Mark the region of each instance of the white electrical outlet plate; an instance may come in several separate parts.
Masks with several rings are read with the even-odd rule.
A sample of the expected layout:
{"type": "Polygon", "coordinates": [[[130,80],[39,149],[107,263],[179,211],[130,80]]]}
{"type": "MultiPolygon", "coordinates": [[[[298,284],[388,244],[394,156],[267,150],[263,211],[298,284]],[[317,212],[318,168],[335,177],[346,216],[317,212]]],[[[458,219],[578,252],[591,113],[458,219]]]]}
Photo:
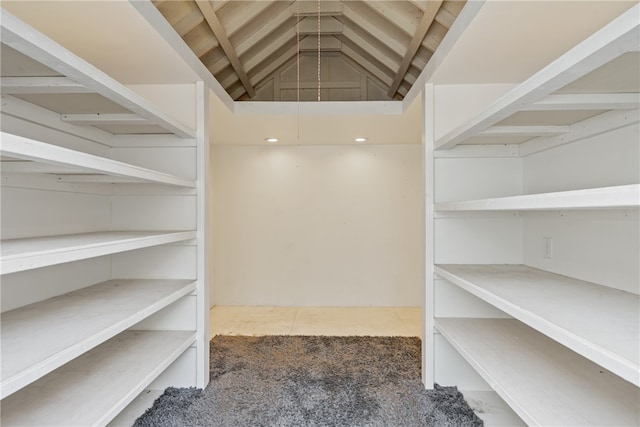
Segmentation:
{"type": "Polygon", "coordinates": [[[552,259],[553,257],[553,239],[550,237],[544,237],[543,240],[543,254],[545,259],[552,259]]]}

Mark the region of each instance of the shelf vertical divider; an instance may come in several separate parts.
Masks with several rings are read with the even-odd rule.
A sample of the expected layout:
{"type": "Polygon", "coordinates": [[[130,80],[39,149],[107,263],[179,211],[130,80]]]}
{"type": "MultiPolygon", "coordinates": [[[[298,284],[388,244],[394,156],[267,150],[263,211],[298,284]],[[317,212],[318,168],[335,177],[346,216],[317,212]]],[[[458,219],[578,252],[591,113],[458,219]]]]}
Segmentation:
{"type": "Polygon", "coordinates": [[[424,176],[424,205],[425,217],[423,242],[425,265],[424,274],[423,329],[422,369],[423,381],[426,388],[433,388],[435,381],[435,350],[434,323],[435,311],[434,287],[435,241],[434,237],[435,233],[434,220],[435,192],[434,156],[435,134],[434,128],[435,122],[434,110],[435,106],[435,91],[433,83],[427,83],[425,87],[423,98],[423,116],[424,134],[422,144],[424,156],[423,168],[424,176]]]}

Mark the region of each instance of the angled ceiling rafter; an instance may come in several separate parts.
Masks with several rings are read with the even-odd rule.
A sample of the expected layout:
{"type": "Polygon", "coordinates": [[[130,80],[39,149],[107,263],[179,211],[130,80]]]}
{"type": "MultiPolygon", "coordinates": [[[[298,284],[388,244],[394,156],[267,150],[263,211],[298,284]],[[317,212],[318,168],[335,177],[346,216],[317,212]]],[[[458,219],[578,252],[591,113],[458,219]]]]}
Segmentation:
{"type": "Polygon", "coordinates": [[[156,6],[150,1],[137,1],[132,3],[133,6],[143,17],[177,53],[205,83],[208,88],[215,94],[230,111],[234,111],[234,101],[227,92],[190,48],[185,41],[175,30],[169,23],[166,18],[156,6]]]}
{"type": "Polygon", "coordinates": [[[417,31],[419,19],[422,14],[420,10],[408,3],[393,1],[364,1],[363,3],[372,10],[376,12],[379,16],[384,18],[395,27],[410,37],[417,31]],[[404,3],[414,9],[414,13],[412,14],[400,9],[404,3]]]}
{"type": "Polygon", "coordinates": [[[196,56],[200,58],[205,55],[210,51],[218,47],[219,43],[212,31],[204,21],[203,23],[195,27],[184,36],[183,39],[192,50],[196,56]]]}
{"type": "Polygon", "coordinates": [[[318,5],[320,8],[320,16],[334,16],[342,14],[344,6],[344,1],[340,0],[322,0],[321,2],[300,0],[298,1],[294,0],[290,0],[290,12],[294,15],[298,13],[302,16],[317,16],[318,12],[318,5]]]}
{"type": "Polygon", "coordinates": [[[401,85],[398,89],[397,94],[401,95],[401,98],[396,95],[396,99],[402,100],[407,94],[411,88],[412,86],[410,83],[405,80],[404,79],[401,85]]]}
{"type": "Polygon", "coordinates": [[[411,85],[417,80],[417,76],[408,72],[405,74],[404,81],[406,84],[411,85]]]}
{"type": "Polygon", "coordinates": [[[252,25],[256,24],[256,19],[274,2],[271,0],[262,0],[258,1],[237,1],[231,2],[227,1],[225,5],[215,12],[224,27],[228,37],[231,38],[244,27],[248,25],[252,25]],[[234,9],[228,13],[227,9],[234,9]]]}
{"type": "Polygon", "coordinates": [[[301,16],[299,30],[301,35],[313,34],[317,34],[319,29],[321,34],[340,34],[343,30],[343,24],[332,16],[320,16],[320,28],[318,28],[318,21],[317,17],[307,16],[302,18],[301,16]]]}
{"type": "Polygon", "coordinates": [[[376,15],[376,22],[371,23],[361,14],[367,12],[356,2],[349,2],[345,4],[343,15],[338,19],[346,25],[346,20],[350,21],[379,41],[386,44],[391,49],[401,56],[403,56],[406,50],[406,48],[402,41],[399,40],[395,37],[384,30],[381,25],[385,25],[383,22],[380,26],[378,23],[385,20],[376,15]]]}
{"type": "Polygon", "coordinates": [[[264,80],[268,78],[272,75],[284,64],[292,58],[295,58],[297,53],[297,46],[295,42],[290,45],[284,46],[273,55],[273,60],[262,67],[259,67],[259,71],[252,75],[253,80],[260,84],[264,80]]]}
{"type": "Polygon", "coordinates": [[[410,65],[412,60],[423,41],[434,20],[435,16],[443,1],[444,0],[433,0],[428,3],[417,29],[410,43],[406,53],[389,89],[387,95],[390,97],[394,97],[410,65]]]}
{"type": "Polygon", "coordinates": [[[161,1],[154,1],[155,6],[161,9],[171,25],[181,37],[190,31],[202,22],[204,19],[198,8],[191,2],[180,2],[159,0],[161,1]]]}
{"type": "Polygon", "coordinates": [[[210,0],[213,8],[216,13],[224,6],[227,4],[228,0],[210,0]]]}
{"type": "Polygon", "coordinates": [[[367,78],[371,80],[378,86],[383,90],[388,86],[375,75],[361,65],[350,57],[345,54],[343,57],[344,61],[356,69],[367,78]]]}
{"type": "Polygon", "coordinates": [[[246,96],[246,92],[244,88],[240,82],[236,82],[238,83],[233,85],[227,90],[231,93],[230,94],[234,100],[238,100],[246,96]]]}
{"type": "Polygon", "coordinates": [[[414,66],[422,72],[422,71],[426,66],[434,53],[428,49],[421,45],[414,56],[411,63],[413,67],[414,66]]]}
{"type": "Polygon", "coordinates": [[[424,10],[428,1],[429,0],[407,0],[413,5],[421,10],[424,10]]]}
{"type": "Polygon", "coordinates": [[[216,49],[212,49],[200,57],[200,59],[205,66],[210,70],[213,75],[217,74],[225,68],[231,66],[223,50],[219,48],[214,48],[216,49]]]}
{"type": "MultiPolygon", "coordinates": [[[[231,67],[229,67],[224,69],[215,76],[224,88],[230,88],[234,84],[239,81],[239,76],[235,73],[231,67]]],[[[254,87],[255,89],[255,84],[254,87]]]]}
{"type": "Polygon", "coordinates": [[[402,55],[398,54],[396,51],[364,29],[348,20],[343,26],[343,35],[354,42],[368,46],[380,55],[387,57],[397,64],[394,67],[401,63],[402,55]]]}
{"type": "Polygon", "coordinates": [[[277,32],[272,32],[269,37],[262,40],[251,49],[244,54],[247,58],[245,62],[247,70],[250,74],[259,64],[269,60],[282,46],[289,44],[292,40],[296,41],[296,36],[295,25],[289,28],[280,27],[277,32]]]}
{"type": "MultiPolygon", "coordinates": [[[[323,57],[330,54],[332,52],[339,52],[341,47],[342,42],[334,35],[321,35],[320,38],[321,52],[323,57]]],[[[311,52],[317,56],[318,44],[318,39],[317,35],[308,35],[301,38],[300,45],[300,50],[307,53],[311,52]]]]}
{"type": "Polygon", "coordinates": [[[226,55],[214,61],[208,63],[208,67],[212,74],[217,75],[227,68],[232,66],[228,59],[226,55]]]}
{"type": "Polygon", "coordinates": [[[457,17],[447,10],[444,6],[446,1],[438,11],[436,15],[435,20],[437,22],[447,29],[451,27],[456,18],[457,17]]]}
{"type": "MultiPolygon", "coordinates": [[[[232,99],[248,100],[256,97],[255,89],[296,56],[296,12],[300,11],[300,48],[302,55],[313,53],[317,44],[318,0],[263,0],[149,0],[132,3],[152,4],[197,57],[203,66],[232,99]]],[[[433,71],[433,62],[442,61],[441,52],[450,49],[449,32],[458,33],[460,15],[466,15],[464,3],[483,3],[487,0],[468,1],[462,0],[339,0],[321,0],[321,48],[323,57],[340,56],[361,73],[361,85],[365,84],[365,75],[381,88],[368,93],[372,100],[414,98],[417,89],[433,71]]],[[[261,92],[258,98],[267,100],[268,92],[261,92]]],[[[312,64],[305,61],[305,68],[312,64]]],[[[330,78],[338,79],[339,73],[330,78]]],[[[333,95],[340,97],[340,90],[333,95]]]]}
{"type": "MultiPolygon", "coordinates": [[[[297,56],[296,54],[297,50],[293,50],[293,54],[291,54],[291,47],[281,55],[278,59],[278,67],[273,69],[270,73],[266,74],[266,77],[262,78],[256,85],[256,87],[261,87],[271,80],[275,80],[276,76],[287,68],[293,63],[295,63],[297,56]]],[[[257,78],[260,75],[256,75],[257,78]]]]}
{"type": "Polygon", "coordinates": [[[366,69],[380,81],[383,82],[382,88],[386,88],[392,83],[392,78],[379,67],[374,64],[364,57],[350,46],[346,43],[343,43],[342,53],[351,59],[361,67],[366,69]]]}
{"type": "Polygon", "coordinates": [[[204,21],[204,17],[198,8],[189,2],[180,2],[186,5],[193,6],[189,8],[189,12],[182,16],[180,20],[173,25],[174,29],[182,36],[183,36],[192,30],[199,25],[204,21]]]}
{"type": "Polygon", "coordinates": [[[241,56],[261,40],[282,26],[286,25],[287,22],[293,19],[290,13],[286,2],[279,1],[275,1],[271,7],[260,16],[259,25],[252,31],[245,33],[246,27],[240,30],[230,38],[236,47],[237,54],[241,56]]]}
{"type": "Polygon", "coordinates": [[[434,52],[442,41],[448,30],[440,24],[434,21],[431,26],[428,30],[421,45],[423,47],[427,49],[431,52],[434,52]]]}
{"type": "Polygon", "coordinates": [[[337,38],[344,42],[351,43],[352,45],[356,45],[372,54],[383,64],[387,67],[392,70],[397,68],[401,59],[394,55],[384,51],[379,46],[375,46],[364,38],[359,35],[346,26],[342,35],[338,35],[337,38]]]}
{"type": "MultiPolygon", "coordinates": [[[[349,47],[353,51],[359,55],[359,57],[364,58],[368,64],[372,65],[379,70],[385,75],[392,80],[394,73],[394,68],[391,68],[384,64],[380,59],[370,52],[363,48],[359,45],[345,38],[342,42],[343,42],[343,46],[349,47]]],[[[385,86],[388,87],[390,83],[385,86]]],[[[352,59],[356,59],[352,57],[352,59]]]]}
{"type": "Polygon", "coordinates": [[[250,81],[237,55],[226,34],[225,30],[217,17],[216,13],[208,0],[199,0],[195,2],[200,9],[211,29],[228,58],[232,66],[236,72],[246,91],[249,95],[251,97],[255,96],[255,90],[250,81]]]}
{"type": "MultiPolygon", "coordinates": [[[[442,63],[445,57],[449,54],[453,47],[460,38],[466,29],[486,4],[487,0],[470,1],[462,2],[464,7],[460,6],[460,12],[456,17],[455,21],[438,47],[422,70],[415,83],[407,93],[403,99],[403,110],[408,109],[419,95],[423,89],[425,83],[432,78],[436,70],[442,63]]],[[[446,7],[449,1],[445,1],[441,7],[446,7]]]]}

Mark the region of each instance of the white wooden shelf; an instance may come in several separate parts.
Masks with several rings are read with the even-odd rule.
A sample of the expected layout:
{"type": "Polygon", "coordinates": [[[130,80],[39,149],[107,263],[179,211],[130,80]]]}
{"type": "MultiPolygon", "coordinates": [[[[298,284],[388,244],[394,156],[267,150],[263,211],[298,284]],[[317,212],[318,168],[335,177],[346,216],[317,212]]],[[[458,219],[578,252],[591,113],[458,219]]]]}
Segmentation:
{"type": "Polygon", "coordinates": [[[526,427],[526,424],[513,411],[497,394],[495,391],[461,390],[462,394],[469,405],[474,411],[478,417],[482,419],[485,427],[526,427]]]}
{"type": "Polygon", "coordinates": [[[2,142],[0,153],[3,157],[25,160],[33,163],[34,167],[30,169],[27,165],[22,165],[20,172],[47,173],[57,173],[90,176],[97,175],[114,178],[113,182],[122,182],[123,178],[136,182],[147,182],[194,188],[196,185],[194,180],[187,179],[125,163],[80,152],[11,134],[3,132],[1,134],[2,142]]]}
{"type": "Polygon", "coordinates": [[[493,211],[516,210],[540,210],[619,208],[640,207],[640,184],[632,184],[618,186],[567,191],[484,199],[453,202],[435,203],[435,211],[493,211]]]}
{"type": "MultiPolygon", "coordinates": [[[[208,90],[198,79],[182,84],[160,81],[153,82],[153,94],[139,95],[139,88],[124,85],[39,31],[38,13],[21,10],[19,15],[36,24],[36,29],[2,9],[0,23],[3,60],[1,90],[3,97],[0,162],[4,188],[10,189],[3,211],[10,220],[2,226],[13,238],[0,241],[0,276],[11,288],[6,311],[0,314],[1,327],[0,342],[0,424],[4,426],[105,426],[135,401],[120,420],[153,404],[152,400],[139,398],[144,390],[172,385],[206,387],[209,377],[209,342],[206,335],[208,321],[206,255],[208,220],[204,214],[208,148],[208,90]],[[141,216],[160,209],[165,213],[144,227],[141,216]],[[71,231],[60,230],[67,218],[76,218],[81,227],[71,231]],[[52,214],[30,215],[44,203],[52,214]],[[121,260],[113,254],[136,257],[136,261],[121,260]],[[77,286],[69,287],[69,277],[75,278],[77,286]]],[[[99,55],[106,68],[118,64],[99,55]]],[[[143,45],[135,45],[132,52],[145,49],[143,45]]]]}
{"type": "Polygon", "coordinates": [[[436,265],[435,272],[439,275],[582,355],[636,385],[640,386],[640,296],[619,290],[551,273],[521,265],[436,265]]]}
{"type": "Polygon", "coordinates": [[[1,317],[2,327],[1,345],[2,355],[0,386],[0,398],[4,398],[112,337],[196,289],[195,282],[188,280],[112,280],[3,313],[1,317]]]}
{"type": "Polygon", "coordinates": [[[112,420],[107,425],[107,427],[131,427],[139,417],[143,415],[146,410],[152,406],[156,399],[157,399],[164,393],[164,389],[160,390],[155,390],[145,389],[125,408],[112,420]]]}
{"type": "MultiPolygon", "coordinates": [[[[90,64],[2,9],[1,37],[2,43],[54,70],[72,81],[76,85],[82,86],[74,91],[96,93],[126,109],[149,122],[156,124],[169,132],[179,136],[192,138],[196,136],[196,132],[163,112],[151,103],[113,79],[108,75],[90,64]]],[[[44,89],[42,93],[51,92],[44,89]]],[[[35,91],[33,83],[31,91],[35,91]]]]}
{"type": "MultiPolygon", "coordinates": [[[[556,92],[628,52],[635,52],[639,49],[640,29],[640,6],[636,5],[603,28],[545,67],[486,108],[480,113],[435,141],[435,150],[449,149],[484,133],[493,134],[491,127],[516,113],[523,111],[556,111],[560,110],[571,111],[599,108],[604,110],[618,108],[637,108],[637,97],[632,103],[621,99],[621,103],[607,101],[602,99],[616,97],[616,93],[563,94],[561,102],[546,97],[562,94],[556,92]],[[585,104],[593,104],[585,108],[585,104]]],[[[549,136],[544,132],[533,132],[538,136],[549,136]]]]}
{"type": "Polygon", "coordinates": [[[125,331],[115,337],[47,375],[34,383],[3,400],[1,419],[3,426],[92,426],[105,425],[123,409],[164,370],[195,342],[195,333],[191,331],[125,331]]]}
{"type": "Polygon", "coordinates": [[[435,323],[438,330],[528,425],[555,426],[637,426],[640,418],[640,389],[514,319],[436,318],[435,323]]]}
{"type": "Polygon", "coordinates": [[[196,238],[196,231],[164,231],[146,232],[124,231],[112,231],[110,232],[97,232],[78,234],[3,240],[0,246],[0,273],[6,274],[33,269],[56,264],[101,256],[137,249],[188,240],[196,238]]]}

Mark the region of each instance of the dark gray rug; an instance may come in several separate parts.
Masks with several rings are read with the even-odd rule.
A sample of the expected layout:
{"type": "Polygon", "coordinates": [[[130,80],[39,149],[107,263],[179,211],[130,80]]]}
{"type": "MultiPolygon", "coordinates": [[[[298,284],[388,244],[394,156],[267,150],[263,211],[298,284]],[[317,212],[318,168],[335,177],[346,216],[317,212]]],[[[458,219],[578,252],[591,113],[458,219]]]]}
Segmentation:
{"type": "Polygon", "coordinates": [[[482,421],[476,417],[455,387],[438,387],[433,390],[425,390],[420,379],[420,340],[416,338],[392,337],[318,337],[284,336],[248,337],[236,336],[217,336],[211,342],[211,381],[205,390],[169,388],[159,397],[151,408],[136,421],[134,427],[191,426],[368,426],[423,426],[452,427],[482,426],[482,421]]]}

